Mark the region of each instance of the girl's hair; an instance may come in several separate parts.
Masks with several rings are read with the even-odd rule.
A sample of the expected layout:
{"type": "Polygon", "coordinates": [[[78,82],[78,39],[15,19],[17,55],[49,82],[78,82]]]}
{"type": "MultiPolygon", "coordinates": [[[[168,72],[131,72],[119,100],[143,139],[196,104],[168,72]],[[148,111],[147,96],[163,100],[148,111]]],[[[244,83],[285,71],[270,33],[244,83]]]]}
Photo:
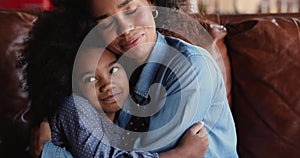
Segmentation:
{"type": "Polygon", "coordinates": [[[55,11],[45,12],[40,15],[33,28],[30,34],[25,53],[26,59],[28,63],[26,70],[29,94],[31,100],[31,104],[29,112],[29,116],[32,120],[33,125],[38,125],[45,117],[49,117],[54,113],[58,106],[62,104],[66,96],[72,95],[72,76],[73,64],[79,47],[86,34],[96,25],[95,22],[91,21],[84,15],[62,10],[63,11],[59,11],[55,11]]]}

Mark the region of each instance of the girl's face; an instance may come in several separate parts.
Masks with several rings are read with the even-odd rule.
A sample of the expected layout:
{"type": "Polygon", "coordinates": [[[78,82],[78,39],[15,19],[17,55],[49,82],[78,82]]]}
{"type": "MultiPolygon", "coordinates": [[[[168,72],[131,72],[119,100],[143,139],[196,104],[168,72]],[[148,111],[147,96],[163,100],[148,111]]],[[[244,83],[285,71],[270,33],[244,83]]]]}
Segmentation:
{"type": "Polygon", "coordinates": [[[150,3],[146,0],[91,0],[91,8],[93,17],[99,22],[99,28],[101,36],[106,44],[109,44],[108,48],[114,52],[120,54],[126,53],[127,56],[134,59],[138,62],[144,62],[148,57],[152,49],[157,37],[154,19],[152,13],[153,10],[155,10],[154,6],[150,6],[150,3]]]}
{"type": "Polygon", "coordinates": [[[125,102],[129,94],[129,85],[127,76],[125,71],[123,67],[117,61],[116,55],[106,50],[102,50],[98,48],[91,48],[86,51],[78,56],[76,63],[77,76],[76,79],[77,90],[79,94],[87,99],[94,106],[98,109],[103,110],[110,119],[113,120],[115,112],[121,109],[125,102]],[[100,55],[100,51],[103,51],[102,55],[100,55]]]}

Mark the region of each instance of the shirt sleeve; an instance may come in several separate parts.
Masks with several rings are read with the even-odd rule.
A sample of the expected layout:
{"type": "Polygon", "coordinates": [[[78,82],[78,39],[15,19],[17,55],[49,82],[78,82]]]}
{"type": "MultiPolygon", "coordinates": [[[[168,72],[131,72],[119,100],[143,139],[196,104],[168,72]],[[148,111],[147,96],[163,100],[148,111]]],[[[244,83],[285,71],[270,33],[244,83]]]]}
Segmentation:
{"type": "Polygon", "coordinates": [[[70,152],[69,153],[66,149],[55,145],[49,141],[46,141],[44,145],[44,147],[42,153],[41,158],[73,158],[70,152]]]}
{"type": "Polygon", "coordinates": [[[74,157],[84,158],[87,157],[96,157],[107,158],[122,157],[145,158],[154,158],[158,157],[158,153],[153,153],[141,151],[128,151],[122,150],[109,144],[111,143],[104,133],[104,123],[103,119],[100,115],[85,99],[78,96],[68,98],[64,105],[62,105],[54,116],[51,120],[52,140],[54,144],[60,146],[64,146],[71,152],[74,157]]]}

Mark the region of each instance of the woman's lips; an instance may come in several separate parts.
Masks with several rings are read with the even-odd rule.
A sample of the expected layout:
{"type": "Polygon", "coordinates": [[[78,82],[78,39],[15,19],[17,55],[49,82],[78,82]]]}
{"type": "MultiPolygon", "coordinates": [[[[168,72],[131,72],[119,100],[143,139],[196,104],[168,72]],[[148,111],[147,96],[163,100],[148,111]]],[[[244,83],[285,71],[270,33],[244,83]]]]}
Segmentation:
{"type": "Polygon", "coordinates": [[[130,39],[125,41],[122,45],[123,48],[127,50],[128,50],[138,45],[142,40],[144,36],[143,34],[138,35],[140,36],[136,36],[130,39]]]}

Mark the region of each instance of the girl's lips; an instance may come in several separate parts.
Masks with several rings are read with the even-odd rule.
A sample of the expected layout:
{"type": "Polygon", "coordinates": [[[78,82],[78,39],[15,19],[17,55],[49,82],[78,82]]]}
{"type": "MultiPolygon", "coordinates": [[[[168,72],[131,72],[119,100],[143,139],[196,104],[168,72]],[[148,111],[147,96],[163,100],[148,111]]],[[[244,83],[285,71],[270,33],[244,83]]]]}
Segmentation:
{"type": "Polygon", "coordinates": [[[124,49],[128,50],[138,45],[142,40],[144,36],[142,33],[141,35],[137,36],[136,35],[133,39],[132,37],[131,39],[126,41],[122,44],[121,44],[123,48],[126,48],[124,49]]]}
{"type": "Polygon", "coordinates": [[[122,93],[117,93],[113,95],[110,95],[102,99],[100,99],[100,101],[107,104],[116,102],[120,96],[121,94],[122,93]]]}

